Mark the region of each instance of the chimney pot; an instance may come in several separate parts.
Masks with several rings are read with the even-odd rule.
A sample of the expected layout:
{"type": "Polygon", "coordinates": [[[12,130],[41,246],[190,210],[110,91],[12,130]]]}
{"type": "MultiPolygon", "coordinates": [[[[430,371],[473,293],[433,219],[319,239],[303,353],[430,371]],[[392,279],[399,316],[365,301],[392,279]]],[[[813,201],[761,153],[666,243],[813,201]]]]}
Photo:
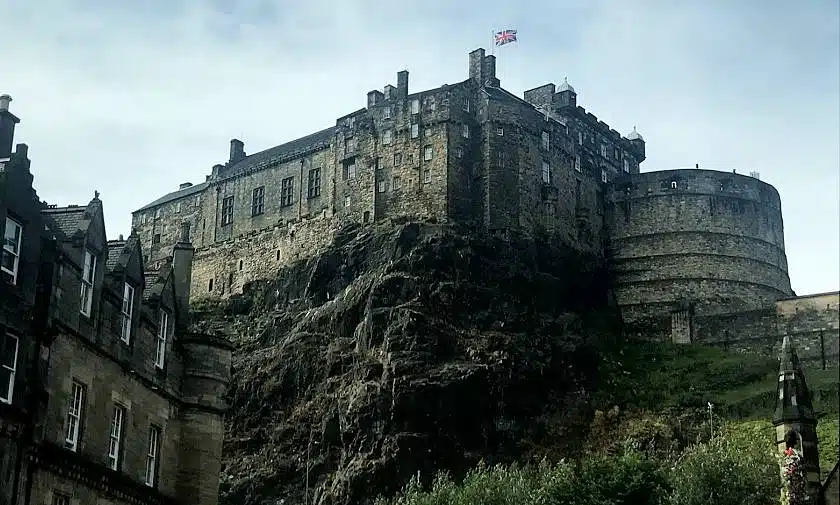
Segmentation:
{"type": "Polygon", "coordinates": [[[246,156],[244,149],[244,144],[241,140],[235,139],[230,140],[230,155],[229,162],[233,164],[238,162],[245,158],[246,156]]]}
{"type": "Polygon", "coordinates": [[[9,110],[9,105],[12,100],[11,96],[7,94],[2,94],[4,95],[0,95],[0,112],[4,112],[9,110]]]}
{"type": "Polygon", "coordinates": [[[119,234],[118,236],[118,240],[123,242],[124,238],[123,234],[119,234]]]}
{"type": "Polygon", "coordinates": [[[188,188],[192,186],[192,183],[188,182],[184,182],[179,185],[179,190],[182,190],[188,188]]]}

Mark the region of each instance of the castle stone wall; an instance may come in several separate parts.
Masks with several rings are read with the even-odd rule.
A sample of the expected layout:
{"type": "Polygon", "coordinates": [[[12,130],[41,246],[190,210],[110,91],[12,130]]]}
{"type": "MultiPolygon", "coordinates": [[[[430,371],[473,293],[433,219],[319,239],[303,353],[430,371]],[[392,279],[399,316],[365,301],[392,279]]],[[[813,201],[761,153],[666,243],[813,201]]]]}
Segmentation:
{"type": "Polygon", "coordinates": [[[754,178],[721,172],[701,170],[673,170],[636,174],[618,179],[608,186],[606,200],[606,225],[610,239],[608,254],[617,273],[616,294],[619,305],[627,308],[625,319],[631,321],[649,316],[690,309],[699,315],[758,309],[792,294],[787,272],[780,201],[778,194],[773,187],[754,178]]]}

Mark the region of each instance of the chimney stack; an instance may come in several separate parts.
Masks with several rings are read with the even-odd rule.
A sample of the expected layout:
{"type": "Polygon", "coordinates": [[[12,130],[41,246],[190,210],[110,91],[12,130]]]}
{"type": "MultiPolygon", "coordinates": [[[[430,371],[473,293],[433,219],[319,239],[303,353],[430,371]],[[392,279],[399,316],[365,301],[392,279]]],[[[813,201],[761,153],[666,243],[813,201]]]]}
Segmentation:
{"type": "Polygon", "coordinates": [[[187,182],[179,184],[179,190],[188,189],[186,188],[192,187],[193,184],[189,182],[187,182]]]}
{"type": "Polygon", "coordinates": [[[230,152],[229,163],[232,165],[239,162],[246,157],[244,149],[244,144],[241,140],[235,139],[230,140],[230,152]]]}
{"type": "Polygon", "coordinates": [[[408,94],[408,78],[409,74],[407,70],[404,70],[397,73],[397,89],[398,95],[400,99],[405,99],[408,94]]]}
{"type": "Polygon", "coordinates": [[[4,94],[0,96],[0,159],[10,158],[12,153],[12,147],[14,139],[14,135],[15,125],[21,121],[9,111],[9,105],[12,99],[9,95],[4,94]]]}
{"type": "Polygon", "coordinates": [[[194,254],[194,248],[190,241],[190,222],[181,222],[181,234],[178,242],[174,245],[172,258],[173,278],[176,297],[178,305],[176,319],[176,323],[182,329],[188,327],[190,323],[189,316],[189,306],[192,266],[194,254]]]}
{"type": "Polygon", "coordinates": [[[484,86],[485,82],[485,77],[484,73],[485,65],[485,51],[482,47],[469,53],[469,78],[479,84],[479,86],[484,86]]]}
{"type": "Polygon", "coordinates": [[[483,68],[485,83],[483,84],[487,84],[494,87],[500,87],[500,81],[496,77],[496,57],[493,55],[489,55],[484,58],[484,70],[483,68]]]}

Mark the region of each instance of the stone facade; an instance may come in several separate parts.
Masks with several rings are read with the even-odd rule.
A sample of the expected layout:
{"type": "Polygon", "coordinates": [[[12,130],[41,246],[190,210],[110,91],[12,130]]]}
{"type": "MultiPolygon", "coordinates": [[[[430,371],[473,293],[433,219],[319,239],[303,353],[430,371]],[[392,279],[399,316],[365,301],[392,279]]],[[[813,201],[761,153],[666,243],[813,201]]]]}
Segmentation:
{"type": "Polygon", "coordinates": [[[133,213],[133,222],[149,262],[161,261],[173,246],[182,223],[189,223],[197,250],[193,287],[193,296],[225,296],[239,291],[244,282],[268,275],[291,259],[311,255],[344,224],[370,222],[397,217],[460,222],[502,234],[552,232],[574,248],[601,255],[604,239],[602,202],[604,182],[625,173],[637,173],[644,158],[644,141],[636,133],[625,139],[578,105],[574,90],[565,83],[556,94],[553,83],[525,93],[524,101],[502,89],[495,73],[495,58],[478,49],[469,54],[469,76],[465,81],[417,93],[408,93],[408,72],[398,72],[396,87],[390,85],[367,94],[367,107],[337,119],[333,127],[252,155],[246,155],[242,141],[232,140],[228,163],[215,166],[205,182],[182,187],[133,213]],[[293,237],[293,227],[299,237],[313,237],[309,243],[293,237]]]}
{"type": "MultiPolygon", "coordinates": [[[[36,235],[23,234],[23,250],[29,255],[15,284],[5,278],[0,289],[9,290],[17,286],[36,286],[34,307],[44,328],[23,328],[10,324],[26,351],[9,360],[22,373],[13,378],[15,389],[28,394],[22,397],[21,434],[12,448],[4,440],[0,461],[18,460],[10,473],[13,482],[2,503],[27,505],[33,503],[192,504],[213,505],[217,503],[223,434],[224,396],[230,374],[232,346],[225,337],[196,329],[190,322],[188,307],[194,250],[185,229],[166,259],[154,270],[145,269],[138,236],[107,241],[102,206],[97,194],[88,205],[60,207],[46,205],[34,197],[24,151],[6,173],[17,178],[17,194],[29,196],[28,208],[35,209],[32,220],[25,219],[20,207],[8,211],[36,235]]],[[[3,348],[4,365],[11,355],[3,348]]]]}

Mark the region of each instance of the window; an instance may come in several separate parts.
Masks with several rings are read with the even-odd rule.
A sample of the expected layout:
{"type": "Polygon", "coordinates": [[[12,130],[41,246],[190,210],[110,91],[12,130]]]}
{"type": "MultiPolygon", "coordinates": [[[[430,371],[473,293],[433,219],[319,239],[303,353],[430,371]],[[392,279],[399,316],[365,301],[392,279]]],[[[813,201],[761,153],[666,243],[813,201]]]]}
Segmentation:
{"type": "Polygon", "coordinates": [[[182,208],[182,205],[180,201],[175,203],[175,213],[180,213],[182,208]]]}
{"type": "Polygon", "coordinates": [[[580,155],[576,155],[575,157],[575,161],[574,168],[576,171],[581,172],[581,159],[580,155]]]}
{"type": "Polygon", "coordinates": [[[284,178],[281,182],[281,207],[287,207],[292,205],[294,200],[293,198],[294,182],[293,176],[292,177],[284,178]]]}
{"type": "Polygon", "coordinates": [[[309,169],[308,180],[308,198],[312,199],[320,196],[321,184],[321,169],[319,168],[309,169]]]}
{"type": "Polygon", "coordinates": [[[543,149],[548,150],[550,147],[550,136],[549,132],[543,130],[541,139],[542,147],[543,149]]]}
{"type": "Polygon", "coordinates": [[[80,310],[83,315],[90,316],[92,307],[92,298],[96,268],[97,259],[90,250],[85,250],[85,254],[83,272],[81,282],[81,295],[80,293],[81,303],[80,310]]]}
{"type": "Polygon", "coordinates": [[[200,205],[200,196],[198,196],[195,198],[194,205],[195,207],[199,207],[200,205]]]}
{"type": "Polygon", "coordinates": [[[629,173],[630,170],[629,165],[629,161],[626,159],[624,159],[623,162],[623,171],[629,173]]]}
{"type": "Polygon", "coordinates": [[[391,117],[391,112],[390,105],[383,107],[383,116],[382,114],[383,119],[390,119],[391,117]]]}
{"type": "Polygon", "coordinates": [[[410,134],[411,138],[418,138],[419,134],[419,126],[417,123],[413,123],[410,127],[410,134]]]}
{"type": "Polygon", "coordinates": [[[51,505],[70,505],[70,497],[66,495],[55,492],[53,492],[52,497],[51,505]]]}
{"type": "Polygon", "coordinates": [[[222,206],[221,225],[223,226],[232,224],[233,218],[234,196],[223,197],[222,206]]]}
{"type": "Polygon", "coordinates": [[[578,132],[578,144],[581,145],[583,144],[583,132],[578,132]]]}
{"type": "Polygon", "coordinates": [[[613,156],[614,160],[619,160],[620,158],[620,151],[618,148],[614,148],[613,152],[613,156]]]}
{"type": "Polygon", "coordinates": [[[351,203],[351,197],[349,196],[345,196],[344,201],[344,206],[346,207],[350,207],[351,203]]]}
{"type": "Polygon", "coordinates": [[[467,124],[463,124],[462,127],[462,134],[463,138],[469,138],[470,130],[469,132],[469,127],[467,124]]]}
{"type": "Polygon", "coordinates": [[[424,149],[424,161],[429,161],[432,159],[433,151],[432,146],[425,146],[424,149]]]}
{"type": "Polygon", "coordinates": [[[455,150],[456,157],[458,158],[462,158],[463,154],[463,149],[459,147],[458,146],[455,150]]]}
{"type": "Polygon", "coordinates": [[[496,134],[499,136],[503,136],[504,134],[504,130],[502,126],[496,128],[496,134]]]}
{"type": "Polygon", "coordinates": [[[86,398],[86,386],[75,380],[72,383],[69,409],[67,414],[65,438],[65,448],[75,452],[78,450],[84,405],[86,398]]]}
{"type": "Polygon", "coordinates": [[[345,139],[345,152],[347,153],[351,153],[356,151],[356,139],[353,137],[349,137],[345,139]]]}
{"type": "Polygon", "coordinates": [[[355,179],[356,175],[356,170],[355,159],[351,159],[346,161],[344,167],[344,176],[345,180],[351,179],[355,179]]]}
{"type": "Polygon", "coordinates": [[[602,157],[607,158],[608,154],[607,155],[608,148],[606,145],[602,144],[600,147],[600,152],[602,157]]]}
{"type": "Polygon", "coordinates": [[[252,216],[260,215],[264,213],[264,201],[265,189],[263,185],[254,189],[252,193],[252,211],[251,209],[252,216]]]}
{"type": "Polygon", "coordinates": [[[498,151],[497,155],[498,163],[498,167],[500,168],[504,168],[505,166],[505,155],[504,151],[498,151]]]}
{"type": "Polygon", "coordinates": [[[413,99],[410,104],[410,108],[411,114],[418,114],[420,111],[420,101],[417,99],[413,99]]]}
{"type": "Polygon", "coordinates": [[[542,161],[542,171],[541,169],[543,183],[547,184],[551,184],[551,170],[549,162],[545,161],[542,161]]]}
{"type": "Polygon", "coordinates": [[[395,153],[393,159],[393,163],[394,167],[400,166],[402,159],[401,153],[395,153]]]}
{"type": "Polygon", "coordinates": [[[158,218],[162,217],[162,208],[157,208],[155,212],[155,218],[158,218]]]}
{"type": "Polygon", "coordinates": [[[379,180],[377,186],[377,191],[380,193],[385,193],[387,189],[387,185],[386,181],[382,180],[379,180]]]}
{"type": "Polygon", "coordinates": [[[124,343],[129,344],[130,342],[132,319],[134,296],[134,287],[128,283],[124,283],[124,291],[121,312],[121,338],[124,343]]]}
{"type": "Polygon", "coordinates": [[[158,233],[159,234],[154,234],[152,241],[153,244],[159,244],[161,239],[161,235],[158,233]]]}
{"type": "Polygon", "coordinates": [[[428,110],[431,112],[435,112],[436,108],[436,104],[435,99],[434,97],[430,97],[428,101],[428,110]]]}
{"type": "Polygon", "coordinates": [[[382,141],[383,145],[390,145],[392,140],[392,134],[391,130],[385,130],[382,135],[382,141]]]}
{"type": "Polygon", "coordinates": [[[392,186],[393,191],[397,191],[401,189],[401,179],[398,175],[393,177],[392,186]]]}
{"type": "Polygon", "coordinates": [[[427,137],[429,137],[433,135],[434,134],[434,130],[433,127],[429,126],[425,128],[424,129],[424,135],[427,137]]]}
{"type": "Polygon", "coordinates": [[[160,369],[164,368],[169,321],[169,315],[166,311],[162,310],[160,312],[160,319],[157,337],[156,353],[155,358],[155,366],[160,369]]]}
{"type": "Polygon", "coordinates": [[[148,450],[146,461],[145,482],[146,485],[152,487],[156,487],[157,479],[157,468],[160,439],[160,428],[153,425],[150,429],[149,435],[148,450]]]}
{"type": "Polygon", "coordinates": [[[676,181],[672,181],[671,184],[671,188],[673,189],[677,189],[677,183],[676,181]]]}
{"type": "Polygon", "coordinates": [[[12,285],[16,284],[18,271],[20,260],[20,249],[22,238],[22,228],[21,224],[11,218],[7,217],[5,223],[4,241],[2,247],[2,259],[0,262],[0,269],[9,279],[12,285]]]}
{"type": "Polygon", "coordinates": [[[210,279],[208,285],[208,292],[212,292],[213,290],[213,279],[210,279]]]}
{"type": "Polygon", "coordinates": [[[432,179],[431,174],[431,170],[429,169],[425,169],[423,173],[424,175],[424,183],[429,184],[427,183],[431,183],[432,179]]]}
{"type": "Polygon", "coordinates": [[[9,333],[5,333],[2,340],[2,348],[0,348],[0,403],[12,404],[14,390],[17,358],[18,358],[19,341],[18,337],[9,333]]]}
{"type": "Polygon", "coordinates": [[[108,454],[109,466],[112,470],[118,470],[121,462],[120,454],[121,452],[122,432],[123,424],[125,417],[125,407],[116,403],[114,406],[109,439],[109,450],[108,454]]]}
{"type": "Polygon", "coordinates": [[[470,110],[470,101],[468,97],[466,97],[463,99],[462,106],[463,110],[469,112],[470,110]]]}
{"type": "Polygon", "coordinates": [[[601,178],[603,183],[607,183],[608,181],[607,173],[606,170],[601,169],[601,178]]]}

